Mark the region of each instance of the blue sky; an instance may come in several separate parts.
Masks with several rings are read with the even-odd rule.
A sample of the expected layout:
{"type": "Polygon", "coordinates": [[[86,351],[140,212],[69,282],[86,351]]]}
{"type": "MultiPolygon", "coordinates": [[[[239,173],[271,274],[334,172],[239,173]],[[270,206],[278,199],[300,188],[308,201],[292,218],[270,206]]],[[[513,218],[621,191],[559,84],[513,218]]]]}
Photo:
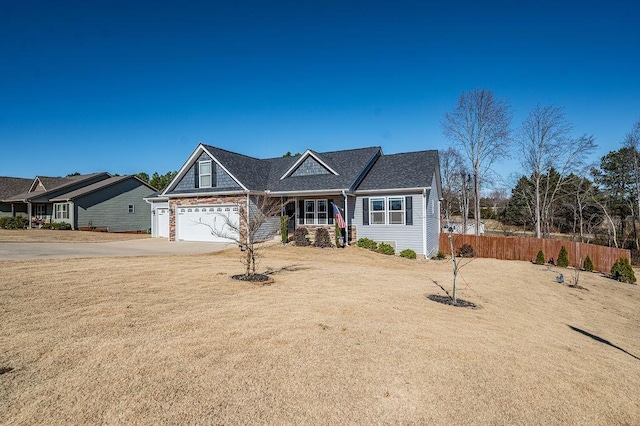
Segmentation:
{"type": "MultiPolygon", "coordinates": [[[[265,158],[309,148],[320,151],[381,145],[385,153],[446,148],[448,144],[441,131],[442,116],[453,108],[461,92],[484,87],[509,100],[514,109],[514,128],[536,103],[562,105],[577,134],[593,134],[600,147],[594,158],[619,147],[621,140],[640,117],[640,6],[631,1],[550,2],[544,1],[448,2],[447,6],[428,2],[315,1],[48,2],[2,2],[0,11],[0,175],[27,177],[103,171],[122,174],[177,170],[200,141],[226,149],[265,158]]],[[[505,176],[518,169],[513,159],[496,168],[505,176]]]]}

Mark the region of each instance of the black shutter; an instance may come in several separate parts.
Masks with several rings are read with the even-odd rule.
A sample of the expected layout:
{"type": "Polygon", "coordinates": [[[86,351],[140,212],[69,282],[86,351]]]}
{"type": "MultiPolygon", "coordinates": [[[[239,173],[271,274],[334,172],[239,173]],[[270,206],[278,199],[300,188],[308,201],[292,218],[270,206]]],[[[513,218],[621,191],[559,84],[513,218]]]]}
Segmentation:
{"type": "Polygon", "coordinates": [[[364,198],[362,199],[363,203],[363,225],[369,225],[369,200],[368,198],[364,198]]]}
{"type": "Polygon", "coordinates": [[[301,225],[305,224],[304,223],[304,200],[299,200],[298,205],[298,215],[299,215],[298,219],[298,223],[301,225]]]}
{"type": "Polygon", "coordinates": [[[211,186],[215,188],[216,186],[217,188],[217,175],[216,171],[217,165],[215,162],[211,161],[211,168],[210,166],[211,172],[211,186]]]}
{"type": "Polygon", "coordinates": [[[328,223],[329,225],[333,225],[334,223],[333,208],[333,204],[332,206],[333,200],[329,198],[327,208],[328,219],[328,223]]]}
{"type": "Polygon", "coordinates": [[[199,163],[197,162],[195,162],[193,167],[194,171],[194,188],[199,188],[199,163]]]}
{"type": "Polygon", "coordinates": [[[406,196],[408,197],[405,197],[406,220],[406,225],[413,225],[412,208],[412,197],[410,196],[406,196]]]}

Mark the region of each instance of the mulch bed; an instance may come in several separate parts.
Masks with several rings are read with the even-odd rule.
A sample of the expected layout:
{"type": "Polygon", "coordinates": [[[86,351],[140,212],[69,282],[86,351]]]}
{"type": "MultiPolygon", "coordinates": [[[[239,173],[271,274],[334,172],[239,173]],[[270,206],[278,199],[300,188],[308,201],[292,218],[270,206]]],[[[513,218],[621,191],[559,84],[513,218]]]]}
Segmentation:
{"type": "Polygon", "coordinates": [[[237,280],[249,282],[262,285],[270,285],[275,281],[267,275],[263,274],[258,274],[248,275],[240,274],[238,275],[234,275],[230,278],[237,280]]]}
{"type": "Polygon", "coordinates": [[[431,294],[426,297],[431,300],[439,303],[453,306],[458,307],[474,309],[478,309],[480,307],[474,303],[458,298],[455,305],[452,298],[448,296],[444,296],[435,294],[431,294]]]}

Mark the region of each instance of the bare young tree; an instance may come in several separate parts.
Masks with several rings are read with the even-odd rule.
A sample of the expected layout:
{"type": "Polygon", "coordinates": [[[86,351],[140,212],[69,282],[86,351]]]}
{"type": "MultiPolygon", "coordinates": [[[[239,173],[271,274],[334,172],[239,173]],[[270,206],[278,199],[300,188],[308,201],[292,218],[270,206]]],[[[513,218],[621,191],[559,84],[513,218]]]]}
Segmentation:
{"type": "Polygon", "coordinates": [[[543,235],[543,224],[550,222],[551,210],[561,189],[564,185],[568,174],[575,171],[580,173],[585,165],[585,158],[592,153],[596,146],[593,137],[584,135],[573,139],[570,134],[572,127],[566,120],[563,109],[559,107],[537,105],[530,112],[522,124],[518,139],[521,163],[526,174],[530,175],[534,192],[534,223],[535,237],[540,239],[543,235]],[[556,179],[550,179],[553,170],[560,176],[556,179]]]}
{"type": "Polygon", "coordinates": [[[256,276],[256,264],[263,247],[262,243],[275,235],[279,228],[279,217],[284,209],[284,205],[280,198],[275,198],[264,195],[253,195],[244,203],[238,204],[238,222],[223,213],[218,213],[224,222],[224,226],[216,228],[208,224],[202,223],[209,228],[212,235],[230,240],[237,243],[243,253],[241,260],[245,268],[244,277],[256,276]]]}
{"type": "Polygon", "coordinates": [[[473,182],[475,231],[479,235],[481,218],[480,207],[480,200],[481,184],[495,161],[508,156],[508,148],[510,141],[510,129],[512,113],[508,101],[496,98],[492,91],[484,89],[478,89],[468,92],[464,92],[460,95],[457,106],[450,112],[446,113],[442,125],[444,134],[454,146],[460,146],[466,156],[473,182]]]}
{"type": "Polygon", "coordinates": [[[458,151],[450,147],[440,153],[441,174],[443,183],[443,209],[444,217],[448,222],[455,209],[454,204],[462,217],[463,227],[466,231],[469,212],[469,206],[470,202],[469,195],[469,174],[465,167],[463,158],[458,151]]]}

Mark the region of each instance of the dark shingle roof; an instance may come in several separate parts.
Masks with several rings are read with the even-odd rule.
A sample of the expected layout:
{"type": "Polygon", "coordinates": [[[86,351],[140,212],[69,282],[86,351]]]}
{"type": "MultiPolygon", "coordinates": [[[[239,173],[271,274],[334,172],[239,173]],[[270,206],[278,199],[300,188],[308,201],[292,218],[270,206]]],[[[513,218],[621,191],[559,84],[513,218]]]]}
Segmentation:
{"type": "Polygon", "coordinates": [[[265,185],[269,176],[269,164],[262,160],[252,157],[232,152],[226,150],[203,144],[203,147],[208,151],[237,179],[250,190],[263,190],[267,189],[265,185]]]}
{"type": "Polygon", "coordinates": [[[381,156],[364,178],[356,190],[370,190],[385,189],[408,188],[421,188],[431,186],[434,173],[436,173],[439,166],[438,150],[430,150],[426,151],[422,151],[381,156]]]}
{"type": "Polygon", "coordinates": [[[288,191],[307,191],[333,189],[352,189],[359,176],[366,167],[381,151],[380,147],[370,147],[365,148],[318,153],[314,152],[319,158],[335,171],[339,175],[328,174],[304,176],[291,176],[281,180],[282,175],[298,160],[300,156],[271,159],[265,160],[272,163],[272,172],[269,178],[268,189],[273,192],[288,191]]]}
{"type": "Polygon", "coordinates": [[[129,179],[133,179],[138,181],[142,184],[146,186],[151,190],[156,190],[133,175],[125,175],[123,176],[119,176],[111,177],[75,190],[57,196],[49,200],[54,202],[59,201],[68,201],[88,194],[129,179]]]}
{"type": "Polygon", "coordinates": [[[27,200],[36,198],[51,193],[51,195],[61,193],[60,191],[67,187],[77,184],[85,180],[92,179],[103,174],[105,177],[110,177],[109,173],[103,172],[101,173],[96,173],[62,178],[58,177],[56,178],[48,177],[38,177],[43,185],[48,189],[45,191],[38,191],[24,192],[5,199],[6,201],[23,202],[27,200]],[[44,178],[45,182],[41,181],[44,178]]]}
{"type": "Polygon", "coordinates": [[[11,177],[0,177],[0,200],[22,193],[28,191],[34,179],[19,178],[11,177]]]}

